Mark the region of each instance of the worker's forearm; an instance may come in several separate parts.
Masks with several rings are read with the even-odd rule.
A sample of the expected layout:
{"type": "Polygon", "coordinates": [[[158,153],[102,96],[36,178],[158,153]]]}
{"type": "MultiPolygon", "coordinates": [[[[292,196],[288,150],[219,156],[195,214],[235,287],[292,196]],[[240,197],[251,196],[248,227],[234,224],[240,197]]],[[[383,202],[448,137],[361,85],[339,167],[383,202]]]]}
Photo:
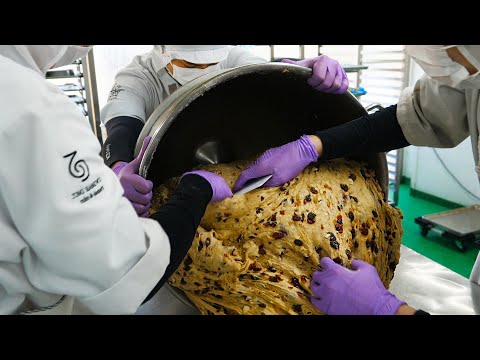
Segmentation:
{"type": "Polygon", "coordinates": [[[415,314],[417,310],[414,308],[406,304],[403,304],[398,308],[396,313],[394,314],[397,315],[415,315],[415,314]]]}
{"type": "Polygon", "coordinates": [[[112,164],[111,164],[110,168],[115,169],[116,166],[124,162],[121,161],[118,161],[116,162],[112,164]]]}
{"type": "Polygon", "coordinates": [[[213,192],[210,183],[201,176],[191,174],[183,177],[179,185],[166,204],[160,208],[161,209],[150,217],[157,220],[168,235],[171,249],[170,262],[165,273],[156,286],[145,300],[148,301],[161,287],[165,282],[175,271],[183,260],[192,244],[195,234],[197,228],[208,204],[212,197],[213,192]]]}
{"type": "Polygon", "coordinates": [[[316,135],[309,135],[310,142],[311,141],[314,145],[316,150],[319,155],[319,157],[321,157],[323,153],[323,146],[322,142],[318,136],[316,135]]]}
{"type": "Polygon", "coordinates": [[[133,160],[135,147],[139,135],[144,125],[142,121],[136,118],[124,116],[111,119],[106,123],[107,137],[102,149],[102,155],[106,165],[112,168],[120,161],[129,162],[133,160]]]}
{"type": "Polygon", "coordinates": [[[338,126],[317,132],[311,138],[316,138],[320,141],[314,141],[320,159],[326,160],[350,155],[355,153],[370,152],[384,152],[404,147],[410,145],[406,139],[396,117],[396,104],[370,115],[366,115],[360,118],[338,126]]]}

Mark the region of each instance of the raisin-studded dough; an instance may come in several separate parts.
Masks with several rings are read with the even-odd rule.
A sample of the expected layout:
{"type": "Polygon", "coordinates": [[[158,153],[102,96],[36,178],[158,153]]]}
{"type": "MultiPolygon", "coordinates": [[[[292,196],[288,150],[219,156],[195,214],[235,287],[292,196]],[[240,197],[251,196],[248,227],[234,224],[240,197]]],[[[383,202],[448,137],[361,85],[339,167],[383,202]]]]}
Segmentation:
{"type": "MultiPolygon", "coordinates": [[[[262,188],[209,205],[198,229],[192,246],[182,264],[169,280],[170,284],[182,290],[203,314],[320,314],[309,302],[311,274],[318,268],[320,257],[329,256],[336,262],[348,268],[353,259],[360,259],[375,266],[384,285],[388,288],[400,255],[400,243],[403,232],[401,224],[402,212],[388,205],[372,170],[368,170],[362,165],[351,160],[339,159],[321,163],[319,168],[312,166],[307,168],[296,178],[280,187],[262,188]]],[[[223,176],[231,188],[241,172],[249,162],[237,162],[230,164],[212,165],[201,167],[223,176]]],[[[178,182],[176,177],[155,190],[152,209],[157,209],[167,198],[178,182]]]]}

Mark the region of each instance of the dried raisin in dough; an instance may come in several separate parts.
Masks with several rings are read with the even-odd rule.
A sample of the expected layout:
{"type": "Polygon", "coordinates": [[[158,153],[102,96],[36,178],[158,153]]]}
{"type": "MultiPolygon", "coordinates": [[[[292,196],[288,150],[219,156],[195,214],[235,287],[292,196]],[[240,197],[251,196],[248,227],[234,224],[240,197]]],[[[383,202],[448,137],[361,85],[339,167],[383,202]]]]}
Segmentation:
{"type": "MultiPolygon", "coordinates": [[[[372,171],[352,160],[338,159],[321,163],[320,168],[309,166],[296,178],[280,187],[258,189],[243,195],[236,196],[209,205],[198,229],[191,248],[183,263],[171,277],[168,283],[182,290],[203,314],[321,314],[310,304],[310,276],[318,268],[320,257],[329,256],[336,262],[348,268],[353,259],[360,259],[375,266],[384,285],[388,288],[400,255],[400,243],[403,232],[401,224],[402,214],[400,210],[392,207],[384,200],[384,195],[372,171]]],[[[223,176],[231,188],[241,172],[250,162],[244,161],[228,164],[212,165],[201,167],[223,176]]],[[[155,189],[152,208],[156,209],[164,203],[178,181],[178,177],[155,189]]]]}

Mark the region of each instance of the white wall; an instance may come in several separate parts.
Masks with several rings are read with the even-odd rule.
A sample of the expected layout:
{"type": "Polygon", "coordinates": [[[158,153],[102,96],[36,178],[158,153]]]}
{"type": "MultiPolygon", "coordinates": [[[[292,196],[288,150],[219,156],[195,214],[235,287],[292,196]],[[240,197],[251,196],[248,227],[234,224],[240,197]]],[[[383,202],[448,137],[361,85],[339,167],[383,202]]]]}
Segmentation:
{"type": "Polygon", "coordinates": [[[417,150],[418,148],[414,146],[407,146],[409,147],[403,149],[404,154],[403,161],[402,176],[412,179],[415,175],[417,163],[417,150]]]}
{"type": "Polygon", "coordinates": [[[97,83],[98,97],[100,110],[105,105],[110,91],[114,81],[115,74],[129,63],[134,56],[148,52],[152,49],[153,45],[97,45],[93,47],[97,83]]]}
{"type": "MultiPolygon", "coordinates": [[[[480,186],[477,174],[476,175],[470,138],[468,138],[456,147],[451,149],[435,149],[447,168],[458,179],[459,185],[445,169],[432,148],[410,146],[406,148],[404,154],[403,175],[411,178],[411,188],[462,205],[470,205],[480,203],[480,186]],[[463,189],[461,185],[475,195],[473,196],[463,189]]],[[[416,81],[423,74],[423,70],[413,61],[411,61],[409,83],[412,87],[416,81]]]]}
{"type": "Polygon", "coordinates": [[[433,148],[418,147],[417,156],[416,172],[411,184],[412,188],[462,205],[471,205],[480,203],[480,186],[474,163],[470,138],[469,138],[453,149],[435,149],[435,150],[444,163],[447,169],[453,174],[460,184],[468,190],[462,188],[445,169],[435,154],[433,148]],[[469,190],[474,196],[468,193],[469,190]]]}

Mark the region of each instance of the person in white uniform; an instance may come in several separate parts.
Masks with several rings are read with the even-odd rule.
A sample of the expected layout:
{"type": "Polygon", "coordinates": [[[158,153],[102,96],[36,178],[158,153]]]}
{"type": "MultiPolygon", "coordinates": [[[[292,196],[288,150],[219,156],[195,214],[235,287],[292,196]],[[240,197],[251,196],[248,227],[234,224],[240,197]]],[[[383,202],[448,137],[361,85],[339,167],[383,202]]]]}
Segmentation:
{"type": "MultiPolygon", "coordinates": [[[[410,145],[448,148],[455,147],[470,135],[476,168],[471,170],[480,175],[479,155],[480,149],[479,131],[480,125],[480,45],[418,45],[406,47],[407,51],[426,73],[415,85],[404,89],[397,104],[339,126],[320,131],[279,147],[268,150],[242,173],[234,187],[234,191],[240,189],[249,179],[273,173],[270,183],[275,184],[286,182],[298,175],[310,162],[346,156],[357,153],[372,152],[384,152],[410,145]]],[[[328,267],[326,271],[314,273],[312,290],[318,299],[312,301],[319,310],[331,314],[362,314],[395,313],[404,303],[396,301],[396,306],[392,306],[392,295],[381,286],[371,288],[367,291],[360,289],[362,279],[368,278],[372,284],[379,283],[378,274],[365,264],[359,263],[353,271],[342,268],[338,265],[325,260],[328,267]],[[349,299],[348,305],[338,306],[342,299],[349,299]]],[[[470,281],[480,285],[480,253],[470,274],[470,281]]],[[[408,312],[415,313],[411,307],[408,312]]]]}
{"type": "MultiPolygon", "coordinates": [[[[0,51],[0,106],[2,113],[0,120],[0,287],[0,314],[28,313],[33,314],[71,313],[73,309],[81,309],[81,313],[112,314],[132,314],[143,303],[153,296],[180,264],[190,247],[197,227],[209,202],[222,200],[232,194],[222,177],[205,171],[184,174],[178,188],[166,205],[148,219],[139,218],[131,204],[123,195],[124,191],[117,176],[104,162],[100,154],[101,148],[87,121],[76,105],[56,86],[45,79],[46,72],[51,68],[69,64],[75,59],[85,56],[90,47],[62,45],[1,45],[0,51]]],[[[141,154],[122,169],[125,176],[137,173],[141,158],[149,139],[145,140],[141,154]]]]}
{"type": "MultiPolygon", "coordinates": [[[[241,47],[224,45],[155,45],[151,51],[143,55],[136,56],[128,66],[118,72],[107,102],[101,112],[101,120],[106,127],[108,136],[103,147],[103,156],[106,164],[118,174],[124,187],[143,189],[135,192],[126,191],[125,196],[131,201],[139,216],[147,216],[152,196],[152,184],[140,176],[132,176],[127,180],[122,178],[120,172],[125,165],[133,159],[136,141],[145,123],[157,107],[171,94],[181,86],[203,75],[243,65],[265,63],[266,60],[241,47]]],[[[307,82],[318,91],[341,94],[348,89],[348,79],[344,71],[337,61],[322,55],[305,65],[313,69],[312,77],[307,82]]]]}

